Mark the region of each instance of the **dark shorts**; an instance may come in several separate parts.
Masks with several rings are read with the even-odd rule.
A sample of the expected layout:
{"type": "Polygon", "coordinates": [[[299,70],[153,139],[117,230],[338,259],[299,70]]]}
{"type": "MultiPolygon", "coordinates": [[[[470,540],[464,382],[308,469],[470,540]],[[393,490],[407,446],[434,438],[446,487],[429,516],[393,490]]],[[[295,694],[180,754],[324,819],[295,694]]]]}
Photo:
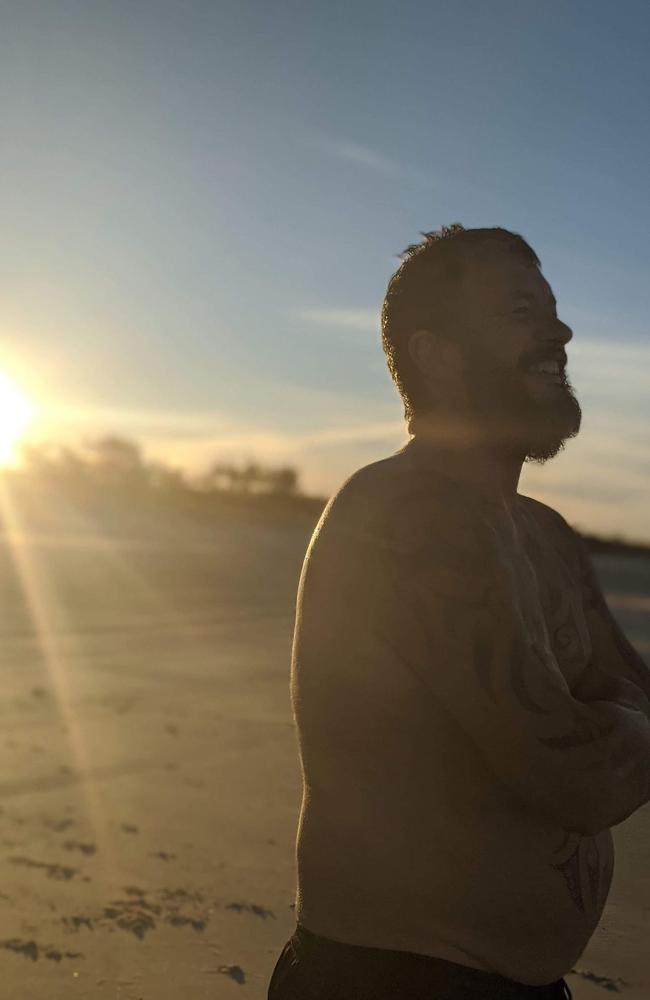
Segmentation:
{"type": "Polygon", "coordinates": [[[441,959],[407,952],[345,944],[317,935],[298,924],[294,933],[284,947],[276,964],[269,984],[268,1000],[508,1000],[571,1000],[571,991],[563,979],[544,986],[530,986],[496,975],[441,959]]]}

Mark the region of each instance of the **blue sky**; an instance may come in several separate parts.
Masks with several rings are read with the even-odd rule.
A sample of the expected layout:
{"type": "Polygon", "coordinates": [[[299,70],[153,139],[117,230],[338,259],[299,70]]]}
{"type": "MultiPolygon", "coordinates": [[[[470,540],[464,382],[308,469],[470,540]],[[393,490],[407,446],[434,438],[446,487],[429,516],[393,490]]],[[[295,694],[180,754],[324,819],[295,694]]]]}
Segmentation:
{"type": "Polygon", "coordinates": [[[401,406],[381,354],[377,318],[386,283],[404,246],[441,224],[501,225],[522,233],[535,248],[558,299],[560,315],[575,328],[569,368],[585,411],[584,431],[554,463],[526,471],[521,488],[549,501],[580,527],[650,540],[650,414],[648,130],[650,11],[645,3],[556,2],[298,2],[97,0],[4,2],[0,14],[0,108],[3,154],[0,160],[0,334],[1,364],[44,406],[39,434],[74,440],[105,429],[135,435],[152,455],[195,469],[223,456],[296,462],[308,491],[330,492],[358,466],[394,451],[406,441],[401,406]]]}

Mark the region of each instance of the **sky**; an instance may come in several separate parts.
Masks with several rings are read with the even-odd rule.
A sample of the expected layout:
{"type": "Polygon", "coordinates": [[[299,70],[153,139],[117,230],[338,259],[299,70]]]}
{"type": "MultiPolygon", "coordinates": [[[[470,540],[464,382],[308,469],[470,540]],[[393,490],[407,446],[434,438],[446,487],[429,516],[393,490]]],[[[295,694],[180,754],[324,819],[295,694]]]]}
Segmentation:
{"type": "Polygon", "coordinates": [[[502,226],[522,234],[536,251],[574,338],[568,349],[569,371],[584,410],[583,431],[558,458],[543,467],[526,466],[520,489],[552,504],[580,529],[650,541],[650,238],[650,204],[647,195],[650,8],[643,2],[496,0],[443,2],[204,0],[1,0],[0,5],[0,214],[0,366],[36,400],[41,411],[32,436],[77,442],[107,431],[135,437],[150,456],[195,472],[222,458],[295,464],[306,492],[330,495],[356,468],[396,451],[408,440],[401,405],[381,352],[378,318],[385,287],[404,247],[440,225],[502,226]]]}

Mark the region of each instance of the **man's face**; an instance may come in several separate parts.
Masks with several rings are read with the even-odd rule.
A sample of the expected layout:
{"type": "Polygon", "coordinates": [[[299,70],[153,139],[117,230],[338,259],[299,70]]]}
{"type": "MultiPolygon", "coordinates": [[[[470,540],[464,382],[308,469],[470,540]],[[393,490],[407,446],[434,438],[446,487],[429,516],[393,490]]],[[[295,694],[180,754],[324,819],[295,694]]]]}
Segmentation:
{"type": "Polygon", "coordinates": [[[566,345],[572,336],[571,330],[557,318],[555,300],[550,287],[536,266],[531,266],[510,251],[498,249],[489,259],[473,260],[463,281],[460,321],[466,331],[463,346],[465,382],[469,403],[474,413],[499,442],[524,450],[528,460],[543,462],[557,454],[567,439],[576,435],[580,427],[581,409],[566,375],[566,345]]]}

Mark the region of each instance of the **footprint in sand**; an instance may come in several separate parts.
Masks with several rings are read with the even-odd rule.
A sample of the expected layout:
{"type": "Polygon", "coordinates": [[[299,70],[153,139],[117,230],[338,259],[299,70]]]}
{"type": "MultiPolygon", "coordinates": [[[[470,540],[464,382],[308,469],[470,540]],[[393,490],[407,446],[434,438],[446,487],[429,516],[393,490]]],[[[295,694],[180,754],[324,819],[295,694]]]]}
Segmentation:
{"type": "Polygon", "coordinates": [[[94,916],[74,915],[62,917],[63,926],[68,933],[76,933],[85,928],[92,931],[102,927],[112,930],[118,928],[142,940],[162,922],[176,928],[188,927],[197,932],[202,932],[208,924],[208,912],[203,904],[202,893],[181,889],[163,889],[153,894],[153,900],[148,898],[146,891],[134,886],[128,886],[124,890],[128,898],[112,901],[94,916]]]}
{"type": "Polygon", "coordinates": [[[70,959],[75,959],[82,958],[83,954],[78,952],[62,951],[49,945],[47,946],[40,945],[34,940],[25,941],[16,938],[0,941],[0,947],[18,954],[22,954],[25,958],[35,962],[38,961],[41,954],[45,959],[59,963],[65,958],[70,959]]]}
{"type": "Polygon", "coordinates": [[[75,875],[79,874],[79,870],[75,868],[52,863],[41,862],[22,856],[15,856],[8,859],[11,864],[21,866],[46,870],[47,877],[62,881],[70,881],[75,875]]]}
{"type": "Polygon", "coordinates": [[[43,821],[45,826],[57,832],[65,831],[75,824],[75,820],[69,817],[61,819],[53,819],[47,818],[43,821]]]}
{"type": "Polygon", "coordinates": [[[66,840],[63,845],[64,849],[70,851],[77,850],[86,855],[92,855],[96,853],[97,849],[96,845],[93,843],[84,843],[71,840],[66,840]]]}
{"type": "Polygon", "coordinates": [[[165,922],[170,925],[175,927],[190,926],[194,930],[198,932],[203,931],[207,925],[207,920],[200,918],[189,917],[189,916],[179,913],[171,913],[165,918],[165,922]]]}
{"type": "Polygon", "coordinates": [[[91,918],[79,915],[73,915],[61,918],[64,926],[67,930],[78,931],[81,927],[85,927],[90,930],[94,930],[94,923],[91,918]]]}
{"type": "Polygon", "coordinates": [[[613,979],[606,976],[600,976],[587,969],[577,968],[572,968],[571,973],[581,977],[598,985],[609,991],[620,992],[622,988],[628,985],[624,979],[620,978],[613,979]]]}
{"type": "Polygon", "coordinates": [[[108,907],[104,907],[103,916],[106,920],[115,922],[119,928],[134,935],[139,939],[143,940],[147,932],[156,929],[156,922],[154,918],[160,911],[159,907],[148,903],[139,897],[137,900],[120,901],[108,907]]]}

